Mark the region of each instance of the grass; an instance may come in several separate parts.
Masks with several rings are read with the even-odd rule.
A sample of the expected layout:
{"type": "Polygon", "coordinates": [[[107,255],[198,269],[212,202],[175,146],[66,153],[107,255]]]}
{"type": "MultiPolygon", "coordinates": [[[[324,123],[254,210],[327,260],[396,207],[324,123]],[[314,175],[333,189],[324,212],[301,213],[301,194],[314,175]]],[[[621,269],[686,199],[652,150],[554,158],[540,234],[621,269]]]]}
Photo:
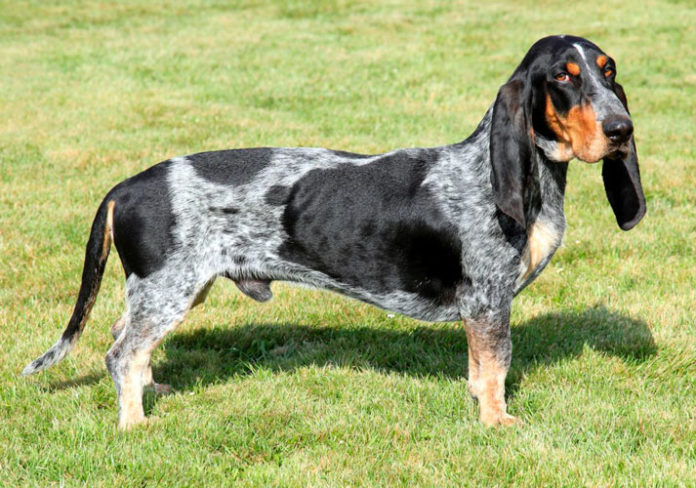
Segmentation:
{"type": "Polygon", "coordinates": [[[695,133],[696,91],[696,9],[690,1],[652,0],[643,4],[589,0],[577,6],[558,1],[422,2],[361,0],[245,2],[130,2],[0,1],[0,358],[0,485],[9,486],[568,486],[696,486],[696,278],[695,133]],[[123,307],[123,277],[117,259],[111,258],[91,321],[72,357],[38,377],[19,378],[19,371],[59,337],[74,304],[89,225],[102,195],[118,181],[168,157],[211,149],[265,145],[322,146],[361,152],[381,152],[398,147],[448,144],[468,136],[529,46],[541,36],[563,32],[587,36],[614,56],[631,105],[649,210],[645,220],[629,234],[618,230],[604,196],[599,167],[573,163],[568,179],[566,243],[540,278],[515,300],[512,319],[513,361],[508,381],[509,411],[525,420],[521,428],[485,430],[476,420],[476,407],[465,392],[466,340],[460,324],[424,324],[326,293],[274,284],[276,299],[262,306],[242,297],[230,283],[217,283],[209,299],[154,353],[154,376],[175,386],[173,396],[145,398],[151,425],[128,433],[116,432],[116,396],[102,359],[111,342],[108,327],[123,307]]]}

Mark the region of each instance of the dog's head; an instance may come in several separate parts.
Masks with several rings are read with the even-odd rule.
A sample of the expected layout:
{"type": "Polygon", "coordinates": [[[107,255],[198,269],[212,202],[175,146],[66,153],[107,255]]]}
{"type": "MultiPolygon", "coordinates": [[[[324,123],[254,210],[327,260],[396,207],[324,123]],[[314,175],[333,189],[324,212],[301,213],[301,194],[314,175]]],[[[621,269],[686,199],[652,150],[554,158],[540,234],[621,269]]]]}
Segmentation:
{"type": "Polygon", "coordinates": [[[505,213],[526,228],[524,209],[524,189],[532,170],[532,157],[538,150],[550,161],[566,162],[574,158],[591,163],[604,159],[602,174],[606,193],[620,227],[628,231],[641,220],[646,211],[645,199],[641,185],[632,124],[623,87],[616,82],[616,65],[614,60],[593,43],[582,38],[570,36],[551,36],[540,40],[533,45],[507,83],[501,87],[493,108],[490,144],[492,168],[492,182],[497,205],[505,213]]]}

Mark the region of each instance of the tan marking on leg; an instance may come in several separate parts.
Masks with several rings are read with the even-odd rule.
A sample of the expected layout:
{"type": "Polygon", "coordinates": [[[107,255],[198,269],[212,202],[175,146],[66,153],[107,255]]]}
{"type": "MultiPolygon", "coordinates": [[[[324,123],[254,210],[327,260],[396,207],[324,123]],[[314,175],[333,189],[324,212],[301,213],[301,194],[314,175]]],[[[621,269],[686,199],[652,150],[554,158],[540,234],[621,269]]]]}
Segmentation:
{"type": "Polygon", "coordinates": [[[518,422],[516,418],[506,413],[505,390],[505,380],[507,373],[507,369],[490,351],[487,345],[469,324],[465,323],[469,355],[469,377],[467,385],[470,393],[479,400],[480,420],[485,426],[504,425],[512,425],[518,422]]]}
{"type": "Polygon", "coordinates": [[[467,328],[468,358],[468,376],[467,387],[470,393],[474,398],[478,398],[481,393],[479,388],[480,374],[480,364],[477,352],[477,350],[471,346],[473,341],[467,328]]]}
{"type": "Polygon", "coordinates": [[[128,365],[128,370],[121,380],[121,388],[119,394],[119,409],[118,428],[124,430],[142,423],[146,420],[142,403],[143,389],[143,376],[149,361],[152,349],[144,349],[136,352],[128,365]]]}
{"type": "Polygon", "coordinates": [[[485,426],[504,425],[512,425],[517,422],[516,418],[506,413],[505,390],[505,380],[507,373],[507,369],[499,363],[495,357],[485,352],[479,354],[480,369],[477,388],[480,392],[478,397],[480,410],[480,420],[485,426]]]}

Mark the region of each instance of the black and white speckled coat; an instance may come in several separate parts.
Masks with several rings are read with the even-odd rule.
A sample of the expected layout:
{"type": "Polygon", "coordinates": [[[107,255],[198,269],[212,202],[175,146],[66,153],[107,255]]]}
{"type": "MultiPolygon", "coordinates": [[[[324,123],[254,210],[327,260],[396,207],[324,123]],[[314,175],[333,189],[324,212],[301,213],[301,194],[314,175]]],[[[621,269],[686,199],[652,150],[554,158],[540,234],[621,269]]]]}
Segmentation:
{"type": "Polygon", "coordinates": [[[328,289],[411,317],[431,321],[464,320],[469,346],[469,389],[479,400],[482,421],[487,425],[512,423],[515,419],[506,413],[504,382],[511,355],[509,317],[512,298],[542,271],[561,242],[565,226],[563,199],[568,161],[573,158],[591,162],[604,158],[603,174],[608,198],[623,229],[634,227],[645,211],[631,124],[622,87],[615,82],[615,62],[589,41],[565,35],[541,39],[531,48],[473,134],[463,142],[443,147],[403,149],[372,156],[314,148],[259,148],[210,152],[167,160],[117,185],[107,194],[95,218],[87,248],[82,284],[73,316],[60,340],[44,355],[25,368],[25,375],[43,369],[62,359],[77,341],[96,295],[112,241],[116,246],[126,274],[126,311],[112,328],[115,342],[107,355],[107,366],[115,382],[119,398],[119,425],[123,428],[143,421],[142,387],[154,384],[149,363],[152,350],[204,296],[217,276],[234,280],[242,292],[262,302],[271,298],[270,282],[280,280],[328,289]]]}

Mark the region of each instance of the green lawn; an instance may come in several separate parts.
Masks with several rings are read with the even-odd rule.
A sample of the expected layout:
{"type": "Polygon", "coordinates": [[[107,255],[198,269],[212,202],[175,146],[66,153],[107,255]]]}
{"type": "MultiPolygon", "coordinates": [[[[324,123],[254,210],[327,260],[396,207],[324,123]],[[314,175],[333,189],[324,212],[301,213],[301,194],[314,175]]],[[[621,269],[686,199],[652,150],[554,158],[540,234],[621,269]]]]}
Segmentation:
{"type": "Polygon", "coordinates": [[[696,109],[696,4],[688,0],[543,2],[358,0],[308,1],[188,2],[0,1],[0,485],[7,486],[447,486],[696,486],[696,109]],[[145,396],[150,425],[125,433],[116,431],[116,395],[102,359],[112,340],[108,328],[124,308],[123,273],[113,252],[91,320],[72,357],[36,377],[18,377],[23,367],[57,340],[74,305],[90,223],[103,194],[123,178],[169,157],[214,149],[255,146],[322,146],[358,152],[383,152],[397,147],[442,145],[462,140],[471,132],[530,45],[542,36],[570,32],[592,39],[616,59],[634,119],[649,214],[635,230],[624,234],[616,225],[601,184],[600,165],[571,164],[565,208],[569,226],[564,245],[541,277],[515,300],[512,319],[513,361],[507,384],[509,411],[525,421],[521,427],[488,430],[477,422],[477,408],[466,392],[466,339],[460,323],[427,325],[325,292],[274,284],[275,300],[260,305],[242,296],[230,282],[216,284],[208,300],[154,353],[154,376],[176,389],[169,397],[145,396]]]}

